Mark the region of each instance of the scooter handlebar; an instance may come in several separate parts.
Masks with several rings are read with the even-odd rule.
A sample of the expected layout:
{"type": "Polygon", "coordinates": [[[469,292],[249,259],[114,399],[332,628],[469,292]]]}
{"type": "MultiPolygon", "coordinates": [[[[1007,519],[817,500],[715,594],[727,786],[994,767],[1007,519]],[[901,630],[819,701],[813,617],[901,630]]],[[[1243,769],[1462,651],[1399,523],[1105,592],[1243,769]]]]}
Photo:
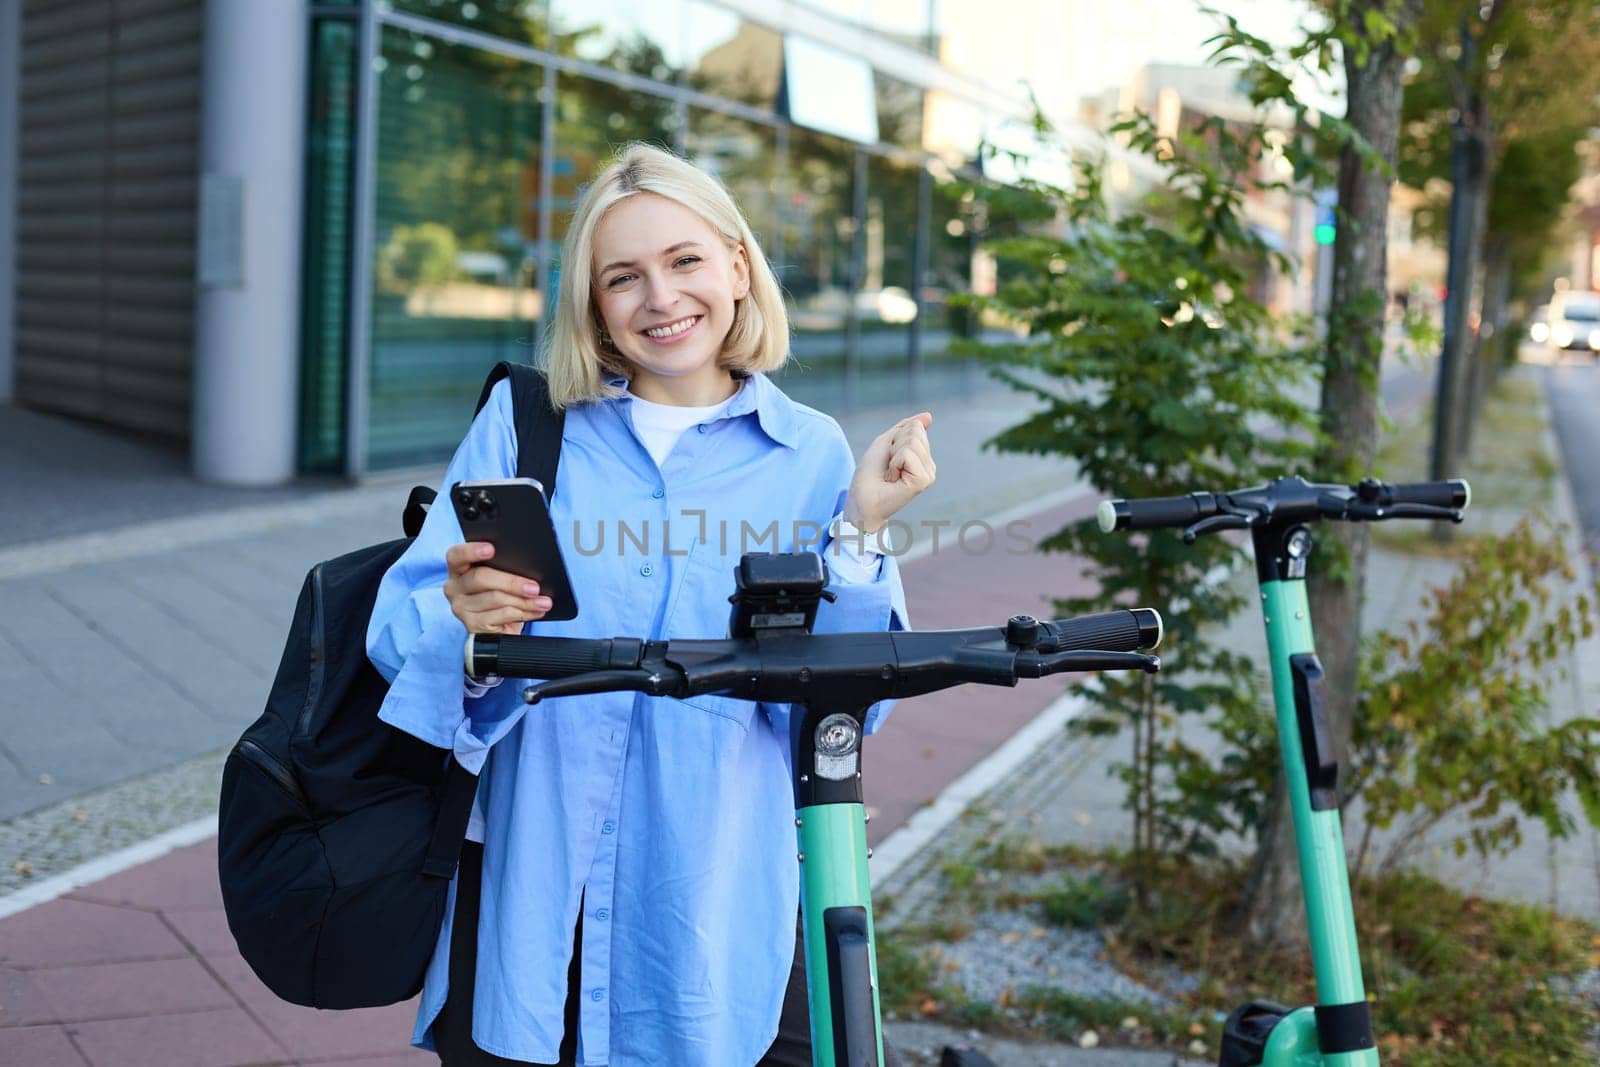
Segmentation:
{"type": "Polygon", "coordinates": [[[1444,481],[1382,485],[1380,503],[1389,506],[1400,504],[1416,504],[1433,507],[1457,509],[1465,509],[1470,505],[1471,491],[1469,483],[1464,478],[1444,481]]]}
{"type": "Polygon", "coordinates": [[[1217,513],[1214,495],[1207,493],[1193,493],[1181,496],[1140,499],[1119,499],[1102,501],[1097,512],[1097,521],[1102,532],[1186,526],[1217,513]]]}
{"type": "Polygon", "coordinates": [[[508,677],[554,679],[610,669],[634,667],[639,663],[640,642],[623,639],[592,639],[545,637],[531,638],[520,635],[469,634],[465,647],[465,670],[473,679],[496,675],[508,677]]]}
{"type": "Polygon", "coordinates": [[[1129,652],[1154,649],[1158,647],[1164,634],[1164,623],[1158,611],[1148,608],[1134,608],[1076,617],[1041,624],[1038,646],[1040,652],[1095,650],[1115,652],[1129,652]]]}
{"type": "Polygon", "coordinates": [[[1246,529],[1272,522],[1309,522],[1318,520],[1375,521],[1392,518],[1447,519],[1458,522],[1471,499],[1470,485],[1461,479],[1391,485],[1370,478],[1352,486],[1309,483],[1300,477],[1286,477],[1264,485],[1224,493],[1196,492],[1184,496],[1106,500],[1100,504],[1096,518],[1102,531],[1183,528],[1186,542],[1199,535],[1230,529],[1246,529]]]}

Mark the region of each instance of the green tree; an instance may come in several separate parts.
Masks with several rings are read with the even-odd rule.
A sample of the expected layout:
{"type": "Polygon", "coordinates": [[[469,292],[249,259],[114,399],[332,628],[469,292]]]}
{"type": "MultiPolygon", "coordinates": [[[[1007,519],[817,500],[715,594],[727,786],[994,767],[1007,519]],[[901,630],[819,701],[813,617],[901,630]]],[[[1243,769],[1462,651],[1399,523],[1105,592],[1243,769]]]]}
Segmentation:
{"type": "MultiPolygon", "coordinates": [[[[1222,57],[1247,65],[1259,100],[1305,111],[1294,96],[1293,74],[1308,67],[1327,74],[1337,68],[1343,75],[1346,100],[1345,123],[1327,123],[1318,147],[1337,159],[1338,219],[1330,306],[1321,356],[1321,387],[1317,418],[1318,440],[1313,467],[1317,478],[1354,481],[1371,472],[1377,446],[1387,270],[1387,219],[1400,124],[1403,68],[1412,49],[1421,0],[1323,0],[1324,25],[1283,50],[1242,32],[1235,20],[1228,19],[1219,40],[1222,57]]],[[[1312,619],[1328,679],[1328,708],[1336,754],[1342,757],[1352,732],[1360,641],[1360,604],[1365,585],[1370,532],[1363,524],[1333,524],[1319,535],[1325,547],[1323,562],[1311,579],[1312,619]]],[[[1258,944],[1283,944],[1302,921],[1299,873],[1285,786],[1280,776],[1270,798],[1263,802],[1264,822],[1239,920],[1241,928],[1258,944]]]]}
{"type": "Polygon", "coordinates": [[[459,272],[456,263],[459,247],[455,235],[447,226],[432,221],[411,226],[403,225],[395,227],[378,257],[378,285],[387,291],[404,293],[417,286],[437,286],[456,278],[459,272]]]}
{"type": "MultiPolygon", "coordinates": [[[[1426,0],[1418,34],[1420,64],[1409,88],[1404,154],[1407,182],[1423,189],[1431,178],[1448,180],[1449,290],[1437,393],[1431,471],[1434,478],[1452,476],[1469,444],[1487,378],[1484,368],[1490,349],[1478,342],[1505,326],[1509,247],[1492,241],[1489,219],[1492,191],[1514,143],[1571,132],[1592,119],[1595,96],[1600,90],[1600,7],[1566,0],[1426,0]],[[1480,320],[1492,327],[1474,336],[1469,324],[1480,271],[1488,275],[1480,320]],[[1488,252],[1501,258],[1487,262],[1488,252]]],[[[1447,526],[1438,523],[1439,536],[1448,536],[1447,526]]]]}
{"type": "MultiPolygon", "coordinates": [[[[1247,222],[1244,203],[1253,192],[1282,185],[1262,178],[1262,159],[1271,159],[1283,133],[1266,125],[1200,117],[1168,139],[1146,114],[1134,114],[1113,129],[1129,148],[1163,168],[1165,180],[1146,210],[1111,216],[1098,160],[1083,161],[1071,192],[1024,180],[1018,188],[974,186],[969,190],[985,211],[1001,280],[993,297],[965,297],[982,315],[1014,324],[1026,337],[1005,345],[965,341],[961,349],[992,361],[997,376],[1038,403],[1038,412],[989,442],[1001,451],[1068,454],[1096,490],[1121,497],[1167,495],[1286,473],[1307,456],[1309,412],[1297,398],[1313,367],[1306,337],[1284,329],[1251,294],[1251,277],[1263,259],[1285,266],[1247,222]],[[1030,231],[993,241],[997,221],[1031,219],[1030,231]]],[[[1149,893],[1159,851],[1211,852],[1224,832],[1254,834],[1263,778],[1270,779],[1272,752],[1245,658],[1201,642],[1200,631],[1229,617],[1246,603],[1237,590],[1205,580],[1208,572],[1240,551],[1221,537],[1185,546],[1176,530],[1132,538],[1106,537],[1091,520],[1056,531],[1041,547],[1089,559],[1103,591],[1167,611],[1169,626],[1160,676],[1106,677],[1081,728],[1101,732],[1128,731],[1132,758],[1119,768],[1133,815],[1137,892],[1149,893]],[[1179,737],[1178,716],[1217,708],[1234,737],[1256,739],[1230,775],[1209,775],[1203,756],[1179,737]]],[[[1106,592],[1057,602],[1068,613],[1104,608],[1106,592]]],[[[1291,138],[1290,157],[1305,162],[1310,155],[1291,138]]]]}
{"type": "Polygon", "coordinates": [[[1588,132],[1587,124],[1575,124],[1508,139],[1491,186],[1485,239],[1482,323],[1480,334],[1485,347],[1478,357],[1482,369],[1472,396],[1470,425],[1476,425],[1486,392],[1500,369],[1515,360],[1520,336],[1511,326],[1513,301],[1528,299],[1543,280],[1542,272],[1556,245],[1555,241],[1575,184],[1582,175],[1582,160],[1578,148],[1588,132]]]}

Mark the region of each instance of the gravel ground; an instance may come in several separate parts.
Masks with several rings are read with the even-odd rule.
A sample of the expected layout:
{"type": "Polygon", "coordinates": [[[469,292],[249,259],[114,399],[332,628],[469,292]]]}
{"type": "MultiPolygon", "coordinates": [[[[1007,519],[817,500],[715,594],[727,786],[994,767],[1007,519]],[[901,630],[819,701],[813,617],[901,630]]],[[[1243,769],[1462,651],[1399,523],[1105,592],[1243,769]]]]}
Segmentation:
{"type": "Polygon", "coordinates": [[[998,1067],[1209,1067],[1209,1061],[1178,1057],[1169,1052],[1107,1049],[1084,1049],[1060,1043],[1024,1041],[994,1037],[975,1030],[965,1030],[939,1023],[919,1021],[885,1023],[885,1037],[893,1046],[902,1064],[908,1067],[925,1067],[939,1063],[941,1051],[946,1045],[976,1049],[993,1060],[998,1067]]]}
{"type": "MultiPolygon", "coordinates": [[[[988,910],[978,917],[969,935],[958,941],[935,943],[946,971],[943,979],[959,986],[974,1000],[998,1004],[1007,988],[1019,992],[1028,985],[1061,990],[1092,1000],[1108,1000],[1163,1009],[1174,1006],[1166,991],[1154,990],[1126,976],[1104,958],[1105,943],[1097,932],[1052,926],[1033,910],[988,910]]],[[[1194,978],[1176,975],[1180,986],[1170,992],[1183,992],[1196,986],[1194,978]]]]}
{"type": "MultiPolygon", "coordinates": [[[[119,849],[138,844],[174,828],[217,812],[222,768],[227,750],[219,750],[143,777],[58,802],[0,824],[0,897],[119,849]]],[[[40,783],[41,789],[49,789],[49,783],[40,783]]]]}
{"type": "MultiPolygon", "coordinates": [[[[908,943],[908,947],[938,950],[942,982],[958,986],[974,1001],[998,1004],[1007,988],[1019,993],[1026,985],[1062,991],[1087,999],[1120,1002],[1136,1017],[1140,1009],[1165,1010],[1197,985],[1196,977],[1173,970],[1155,988],[1128,977],[1106,958],[1106,943],[1096,931],[1058,926],[1046,920],[1037,906],[1004,909],[991,906],[996,896],[1032,896],[1062,883],[1066,878],[1089,878],[1092,872],[1062,866],[1037,873],[985,870],[982,861],[970,885],[952,893],[947,868],[969,863],[1000,838],[1031,839],[1044,829],[1037,813],[1073,774],[1098,765],[1105,757],[1104,747],[1090,740],[1082,745],[1047,745],[1021,765],[935,843],[890,877],[882,888],[888,906],[878,917],[882,930],[949,923],[966,931],[961,939],[908,943]]],[[[886,1021],[886,1029],[906,1064],[936,1064],[944,1044],[975,1045],[1002,1067],[1156,1067],[1203,1063],[1166,1052],[1098,1047],[1084,1049],[1073,1043],[1021,1041],[919,1019],[886,1021]]],[[[1096,1034],[1093,1040],[1116,1044],[1116,1034],[1096,1034]]]]}

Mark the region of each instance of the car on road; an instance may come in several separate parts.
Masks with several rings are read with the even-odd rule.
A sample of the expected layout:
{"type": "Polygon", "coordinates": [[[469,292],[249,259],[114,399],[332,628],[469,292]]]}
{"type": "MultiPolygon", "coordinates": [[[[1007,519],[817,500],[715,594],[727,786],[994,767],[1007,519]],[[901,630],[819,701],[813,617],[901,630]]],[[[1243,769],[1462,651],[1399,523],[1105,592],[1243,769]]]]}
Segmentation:
{"type": "Polygon", "coordinates": [[[1550,305],[1549,318],[1549,341],[1552,346],[1561,349],[1600,351],[1600,293],[1587,290],[1568,290],[1556,294],[1550,305]]]}
{"type": "Polygon", "coordinates": [[[1548,344],[1550,340],[1549,316],[1550,312],[1549,304],[1537,306],[1530,314],[1528,328],[1529,339],[1536,344],[1548,344]]]}

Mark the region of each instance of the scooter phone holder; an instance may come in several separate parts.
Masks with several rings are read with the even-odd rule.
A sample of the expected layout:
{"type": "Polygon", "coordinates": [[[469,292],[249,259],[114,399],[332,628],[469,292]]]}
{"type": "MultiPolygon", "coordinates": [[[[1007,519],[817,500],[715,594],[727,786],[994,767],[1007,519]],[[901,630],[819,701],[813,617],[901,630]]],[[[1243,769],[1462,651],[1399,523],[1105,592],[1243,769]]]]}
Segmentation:
{"type": "Polygon", "coordinates": [[[829,575],[824,559],[813,551],[787,554],[745,553],[735,569],[736,592],[728,598],[733,606],[730,617],[729,634],[733,638],[748,637],[759,631],[811,631],[819,603],[824,597],[831,602],[836,596],[826,591],[829,575]]]}

